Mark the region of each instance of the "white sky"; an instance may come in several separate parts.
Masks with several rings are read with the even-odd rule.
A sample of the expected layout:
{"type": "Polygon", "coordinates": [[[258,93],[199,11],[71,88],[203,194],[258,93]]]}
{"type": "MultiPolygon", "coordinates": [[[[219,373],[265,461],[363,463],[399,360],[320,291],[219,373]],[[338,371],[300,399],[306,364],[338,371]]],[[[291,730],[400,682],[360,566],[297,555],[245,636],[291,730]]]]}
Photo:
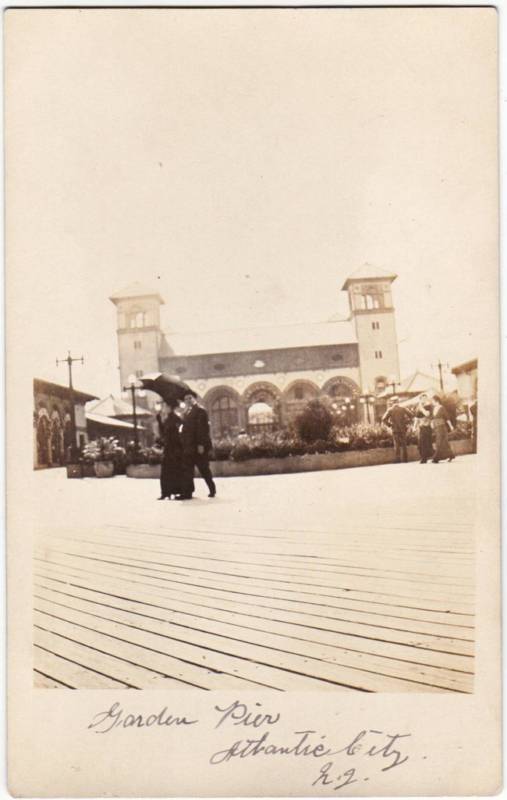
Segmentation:
{"type": "Polygon", "coordinates": [[[158,288],[165,299],[163,324],[176,331],[205,330],[324,320],[347,309],[342,280],[365,262],[399,273],[394,286],[402,377],[418,368],[429,372],[439,358],[452,365],[476,356],[491,294],[491,266],[496,257],[495,63],[490,26],[478,25],[472,8],[409,11],[184,11],[7,11],[7,30],[16,46],[7,44],[7,121],[7,240],[9,269],[31,271],[16,310],[27,322],[26,361],[32,375],[66,383],[66,368],[53,363],[70,349],[86,363],[75,368],[75,385],[100,395],[119,390],[114,308],[107,296],[136,279],[158,288]]]}

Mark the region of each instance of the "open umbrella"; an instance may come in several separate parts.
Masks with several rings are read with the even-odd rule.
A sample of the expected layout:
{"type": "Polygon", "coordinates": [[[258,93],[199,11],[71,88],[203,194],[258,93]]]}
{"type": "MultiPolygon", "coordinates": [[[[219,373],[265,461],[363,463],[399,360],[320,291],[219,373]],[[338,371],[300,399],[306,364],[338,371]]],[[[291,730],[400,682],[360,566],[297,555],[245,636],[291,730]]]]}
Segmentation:
{"type": "Polygon", "coordinates": [[[151,373],[140,378],[143,388],[158,393],[166,403],[172,403],[182,401],[186,394],[192,394],[195,398],[197,395],[186,383],[173,376],[163,373],[151,373]]]}

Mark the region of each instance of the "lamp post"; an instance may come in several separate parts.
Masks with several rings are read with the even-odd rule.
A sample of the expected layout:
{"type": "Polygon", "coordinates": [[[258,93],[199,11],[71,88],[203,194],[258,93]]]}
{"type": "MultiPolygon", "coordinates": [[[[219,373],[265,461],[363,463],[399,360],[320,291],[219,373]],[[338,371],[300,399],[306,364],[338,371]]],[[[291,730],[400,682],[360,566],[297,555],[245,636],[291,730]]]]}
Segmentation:
{"type": "Polygon", "coordinates": [[[390,376],[387,381],[386,385],[391,387],[392,391],[392,395],[396,395],[396,386],[402,385],[396,380],[395,376],[390,376]]]}
{"type": "Polygon", "coordinates": [[[136,456],[139,451],[139,441],[137,417],[136,400],[136,390],[142,387],[135,375],[129,375],[128,380],[128,385],[122,388],[124,392],[131,392],[131,399],[133,412],[134,438],[134,450],[136,456]]]}
{"type": "Polygon", "coordinates": [[[363,395],[359,398],[359,402],[366,407],[366,411],[368,423],[371,423],[370,410],[370,404],[374,404],[375,400],[374,396],[367,394],[368,395],[363,395]]]}
{"type": "Polygon", "coordinates": [[[342,410],[344,410],[346,415],[346,419],[347,425],[350,425],[351,423],[352,414],[355,408],[355,405],[352,399],[347,397],[343,400],[342,410]]]}

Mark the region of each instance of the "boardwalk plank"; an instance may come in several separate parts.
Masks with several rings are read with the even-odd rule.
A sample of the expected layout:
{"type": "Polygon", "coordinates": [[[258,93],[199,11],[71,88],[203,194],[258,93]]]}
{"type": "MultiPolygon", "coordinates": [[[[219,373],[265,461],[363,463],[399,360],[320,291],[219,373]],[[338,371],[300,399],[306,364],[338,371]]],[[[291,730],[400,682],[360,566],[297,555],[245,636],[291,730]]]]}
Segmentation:
{"type": "Polygon", "coordinates": [[[92,604],[86,604],[81,601],[68,599],[66,603],[37,599],[38,605],[41,609],[54,614],[61,608],[65,609],[64,614],[69,621],[78,621],[88,618],[88,624],[97,624],[98,621],[119,623],[130,630],[138,628],[142,636],[148,633],[171,641],[194,645],[230,655],[234,655],[239,650],[243,656],[259,663],[288,670],[301,675],[311,675],[321,680],[367,691],[378,691],[382,685],[384,691],[435,691],[434,687],[405,680],[382,676],[363,670],[332,664],[314,657],[304,656],[292,651],[285,651],[278,647],[260,644],[254,644],[241,638],[219,634],[212,634],[203,629],[182,626],[173,622],[167,622],[145,617],[141,624],[133,619],[131,614],[94,604],[95,611],[88,610],[92,604]]]}
{"type": "Polygon", "coordinates": [[[138,593],[130,600],[91,590],[74,588],[72,594],[57,592],[53,594],[68,596],[130,612],[134,614],[143,613],[168,621],[181,621],[185,624],[204,624],[209,632],[227,632],[227,628],[242,631],[242,636],[251,642],[294,649],[301,655],[313,655],[329,662],[372,671],[377,673],[459,691],[471,691],[473,677],[450,669],[425,667],[419,664],[395,659],[394,655],[390,658],[377,658],[370,653],[352,652],[336,645],[338,638],[327,631],[318,630],[287,624],[278,624],[268,620],[250,620],[239,613],[219,614],[212,609],[207,609],[205,613],[194,617],[195,607],[191,605],[185,610],[184,604],[171,600],[171,608],[161,605],[154,606],[153,602],[146,604],[138,593]]]}

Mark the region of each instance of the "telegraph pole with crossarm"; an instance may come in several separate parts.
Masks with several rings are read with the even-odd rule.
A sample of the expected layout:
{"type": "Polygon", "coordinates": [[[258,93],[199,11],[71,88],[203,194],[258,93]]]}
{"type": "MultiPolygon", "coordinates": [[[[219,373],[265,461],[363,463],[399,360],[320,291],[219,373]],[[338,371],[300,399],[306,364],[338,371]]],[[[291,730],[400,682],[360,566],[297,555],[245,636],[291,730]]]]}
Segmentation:
{"type": "Polygon", "coordinates": [[[69,383],[69,390],[70,410],[71,420],[72,442],[70,449],[70,462],[74,464],[78,457],[77,437],[75,413],[74,392],[72,380],[72,363],[79,362],[84,365],[84,357],[76,358],[72,358],[70,351],[68,351],[68,356],[64,359],[56,359],[56,364],[57,366],[62,363],[67,363],[68,367],[69,383]]]}

